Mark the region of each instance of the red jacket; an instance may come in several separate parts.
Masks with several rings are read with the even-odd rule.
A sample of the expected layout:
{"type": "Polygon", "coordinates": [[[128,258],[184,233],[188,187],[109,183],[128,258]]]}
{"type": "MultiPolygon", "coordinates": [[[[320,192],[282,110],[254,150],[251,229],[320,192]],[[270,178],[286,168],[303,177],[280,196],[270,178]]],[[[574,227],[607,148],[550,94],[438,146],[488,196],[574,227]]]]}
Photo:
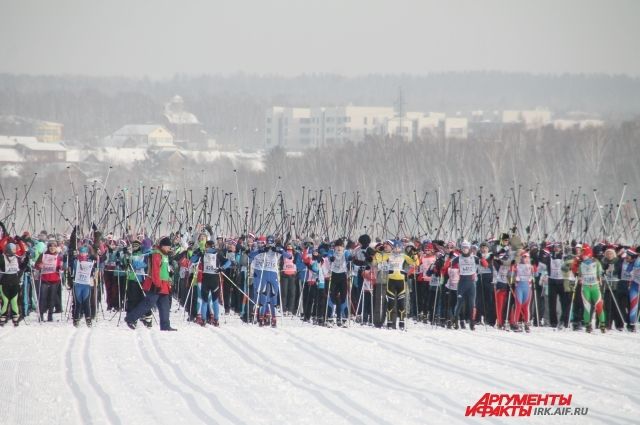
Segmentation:
{"type": "Polygon", "coordinates": [[[170,293],[171,286],[171,282],[168,280],[163,280],[160,278],[160,274],[162,263],[162,259],[163,255],[158,252],[154,252],[150,257],[148,272],[148,274],[143,283],[143,290],[146,292],[150,291],[152,286],[153,285],[159,289],[158,293],[166,295],[170,293]]]}
{"type": "MultiPolygon", "coordinates": [[[[62,270],[63,265],[62,256],[57,254],[56,265],[56,271],[52,273],[41,273],[41,281],[52,284],[57,284],[61,283],[60,275],[59,271],[62,270]]],[[[44,255],[52,255],[45,252],[39,257],[35,264],[35,269],[41,270],[43,266],[43,259],[44,255]]]]}

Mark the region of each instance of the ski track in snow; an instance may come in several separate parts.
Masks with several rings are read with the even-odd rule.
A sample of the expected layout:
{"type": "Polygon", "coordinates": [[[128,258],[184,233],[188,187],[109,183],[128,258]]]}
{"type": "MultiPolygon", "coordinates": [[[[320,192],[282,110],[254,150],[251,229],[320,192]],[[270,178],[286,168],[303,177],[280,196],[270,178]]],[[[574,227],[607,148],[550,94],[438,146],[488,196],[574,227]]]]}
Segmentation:
{"type": "Polygon", "coordinates": [[[239,423],[243,422],[223,405],[215,394],[201,386],[194,383],[190,378],[186,376],[181,365],[177,365],[169,360],[163,348],[157,342],[158,338],[156,334],[150,334],[153,348],[158,356],[167,367],[181,383],[183,385],[191,389],[196,396],[200,399],[198,405],[202,404],[202,401],[209,405],[215,414],[215,423],[239,423]]]}
{"type": "MultiPolygon", "coordinates": [[[[162,366],[155,362],[150,364],[155,375],[166,387],[171,388],[177,393],[189,409],[196,417],[199,421],[205,424],[213,423],[217,423],[214,417],[202,409],[195,396],[192,392],[184,390],[179,384],[178,379],[173,372],[170,367],[166,368],[160,367],[162,366]]],[[[155,359],[159,358],[158,353],[150,339],[149,333],[144,333],[142,345],[144,346],[146,354],[155,359]]]]}
{"type": "Polygon", "coordinates": [[[337,412],[349,423],[355,423],[363,425],[368,423],[360,418],[366,415],[371,420],[390,425],[389,422],[381,421],[365,409],[357,405],[354,400],[349,400],[344,393],[338,390],[334,390],[326,386],[316,383],[309,379],[302,372],[298,372],[279,362],[276,362],[274,358],[267,355],[260,344],[253,346],[234,334],[233,335],[224,330],[222,334],[225,338],[227,343],[231,347],[242,357],[243,351],[236,343],[245,347],[246,351],[244,355],[248,355],[257,365],[271,374],[291,383],[298,388],[307,392],[325,406],[330,411],[337,412]],[[348,406],[350,403],[357,407],[348,406]],[[231,341],[233,338],[235,342],[231,341]]]}
{"type": "Polygon", "coordinates": [[[331,329],[304,324],[295,319],[280,320],[276,329],[245,325],[236,316],[225,316],[221,328],[203,327],[182,321],[179,312],[171,312],[178,333],[167,333],[141,327],[133,331],[108,320],[98,320],[93,329],[73,328],[69,322],[39,323],[32,320],[28,326],[0,328],[0,346],[4,353],[0,365],[2,424],[122,424],[137,423],[180,424],[348,424],[408,424],[516,423],[575,424],[577,417],[483,418],[464,418],[465,409],[486,393],[522,394],[527,393],[574,394],[572,407],[590,407],[588,416],[580,418],[580,424],[636,424],[640,413],[640,397],[635,392],[640,376],[636,363],[640,342],[637,334],[615,331],[603,334],[533,328],[530,334],[498,331],[494,329],[448,330],[413,323],[406,333],[357,325],[331,329]]]}

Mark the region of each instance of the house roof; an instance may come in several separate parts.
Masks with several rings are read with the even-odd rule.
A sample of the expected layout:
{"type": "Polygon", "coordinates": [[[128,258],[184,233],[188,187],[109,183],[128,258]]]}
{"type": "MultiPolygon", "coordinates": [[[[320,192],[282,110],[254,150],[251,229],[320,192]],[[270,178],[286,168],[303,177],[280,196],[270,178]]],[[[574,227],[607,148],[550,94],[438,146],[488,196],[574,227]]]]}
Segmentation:
{"type": "Polygon", "coordinates": [[[0,148],[0,162],[8,162],[12,163],[17,162],[25,162],[24,157],[19,153],[17,149],[11,148],[0,148]]]}
{"type": "Polygon", "coordinates": [[[29,150],[34,151],[50,151],[65,152],[66,148],[59,143],[49,142],[41,142],[34,138],[30,137],[25,137],[18,140],[17,144],[29,150]]]}
{"type": "Polygon", "coordinates": [[[147,135],[155,131],[159,128],[163,130],[168,132],[168,130],[161,125],[153,124],[130,124],[122,127],[112,134],[113,137],[124,136],[134,136],[147,135]]]}
{"type": "Polygon", "coordinates": [[[0,147],[12,147],[16,146],[17,143],[16,138],[8,136],[0,135],[0,147]]]}

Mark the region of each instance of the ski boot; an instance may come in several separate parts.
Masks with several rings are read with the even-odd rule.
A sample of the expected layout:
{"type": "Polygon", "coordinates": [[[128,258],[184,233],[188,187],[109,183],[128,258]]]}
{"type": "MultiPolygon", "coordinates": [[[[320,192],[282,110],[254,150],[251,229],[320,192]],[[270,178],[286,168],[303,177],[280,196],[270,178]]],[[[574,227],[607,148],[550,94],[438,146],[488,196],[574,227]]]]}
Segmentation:
{"type": "Polygon", "coordinates": [[[136,322],[128,321],[125,320],[125,322],[130,329],[135,330],[136,328],[136,322]]]}
{"type": "Polygon", "coordinates": [[[213,315],[209,315],[208,322],[211,325],[215,327],[218,327],[219,325],[219,321],[213,315]]]}
{"type": "Polygon", "coordinates": [[[258,323],[259,327],[261,327],[265,326],[266,322],[265,316],[261,315],[258,317],[258,323]]]}
{"type": "Polygon", "coordinates": [[[73,326],[77,328],[78,326],[79,328],[79,319],[73,319],[73,326]]]}
{"type": "Polygon", "coordinates": [[[205,323],[200,314],[199,313],[196,317],[195,322],[197,324],[204,327],[205,325],[205,323]]]}
{"type": "Polygon", "coordinates": [[[469,326],[470,330],[473,331],[475,330],[476,323],[474,321],[470,321],[469,326]]]}
{"type": "Polygon", "coordinates": [[[455,318],[453,322],[453,329],[454,329],[458,330],[460,328],[460,324],[458,318],[455,318]]]}
{"type": "Polygon", "coordinates": [[[2,315],[1,317],[0,315],[0,327],[1,327],[5,325],[7,321],[7,317],[6,315],[2,315]]]}
{"type": "Polygon", "coordinates": [[[144,316],[141,320],[144,326],[148,328],[151,328],[152,326],[152,322],[153,316],[149,315],[150,316],[144,316]]]}
{"type": "Polygon", "coordinates": [[[606,333],[606,327],[604,323],[601,323],[600,325],[600,329],[601,333],[606,333]]]}
{"type": "Polygon", "coordinates": [[[399,320],[398,326],[399,330],[404,331],[405,329],[405,323],[402,319],[400,322],[399,320]]]}
{"type": "Polygon", "coordinates": [[[592,333],[592,326],[591,324],[587,324],[585,329],[587,333],[592,333]]]}
{"type": "Polygon", "coordinates": [[[272,328],[276,328],[277,326],[277,320],[275,316],[271,318],[271,324],[270,324],[272,328]]]}
{"type": "Polygon", "coordinates": [[[627,326],[627,330],[630,332],[636,332],[636,326],[631,324],[630,324],[628,325],[627,326]]]}
{"type": "Polygon", "coordinates": [[[514,332],[522,332],[522,331],[518,325],[514,324],[510,324],[510,330],[514,332]]]}
{"type": "Polygon", "coordinates": [[[524,325],[524,329],[526,333],[529,333],[530,331],[530,327],[528,323],[525,323],[524,325]]]}
{"type": "Polygon", "coordinates": [[[20,318],[19,314],[13,314],[12,317],[12,322],[15,328],[16,327],[19,325],[20,318]]]}
{"type": "Polygon", "coordinates": [[[92,319],[90,318],[86,318],[86,324],[88,328],[91,328],[92,326],[92,319]]]}
{"type": "Polygon", "coordinates": [[[466,325],[464,320],[460,320],[459,323],[461,329],[466,329],[466,325]]]}
{"type": "Polygon", "coordinates": [[[47,322],[53,322],[53,313],[49,312],[47,316],[47,322]]]}
{"type": "Polygon", "coordinates": [[[396,324],[394,322],[388,321],[387,324],[387,329],[396,329],[396,324]]]}

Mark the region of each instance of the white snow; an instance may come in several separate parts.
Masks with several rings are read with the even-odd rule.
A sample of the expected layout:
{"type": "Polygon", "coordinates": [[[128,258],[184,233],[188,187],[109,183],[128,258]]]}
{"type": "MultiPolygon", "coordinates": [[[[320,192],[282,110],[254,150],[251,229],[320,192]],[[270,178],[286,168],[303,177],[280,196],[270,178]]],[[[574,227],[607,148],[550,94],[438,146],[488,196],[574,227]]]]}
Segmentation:
{"type": "Polygon", "coordinates": [[[452,331],[415,323],[405,332],[376,329],[353,324],[350,328],[321,328],[303,324],[296,319],[284,318],[276,329],[245,325],[232,315],[218,328],[202,327],[182,321],[182,313],[173,313],[172,322],[179,332],[160,332],[156,324],[150,331],[140,325],[134,332],[108,314],[88,330],[83,324],[78,330],[65,321],[39,324],[32,319],[15,329],[10,323],[0,330],[0,403],[2,424],[225,424],[236,423],[269,424],[395,424],[532,423],[637,424],[640,410],[638,355],[638,334],[611,332],[606,334],[534,329],[529,335],[486,329],[452,331]],[[573,394],[572,407],[589,407],[587,417],[465,418],[465,409],[487,392],[514,394],[532,393],[573,394]]]}

